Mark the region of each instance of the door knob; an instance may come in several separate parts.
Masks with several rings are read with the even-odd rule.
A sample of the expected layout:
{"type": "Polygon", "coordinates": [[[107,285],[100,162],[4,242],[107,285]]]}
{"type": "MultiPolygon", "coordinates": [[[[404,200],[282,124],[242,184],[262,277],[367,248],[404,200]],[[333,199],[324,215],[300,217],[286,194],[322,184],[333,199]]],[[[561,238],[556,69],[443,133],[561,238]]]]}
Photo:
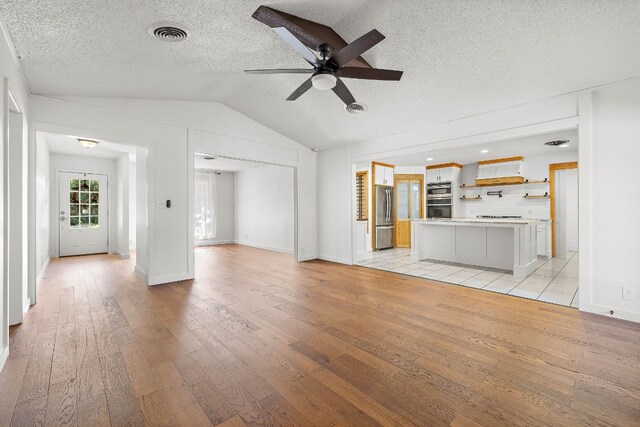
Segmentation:
{"type": "Polygon", "coordinates": [[[61,216],[60,219],[60,221],[64,221],[67,219],[63,216],[61,216]]]}

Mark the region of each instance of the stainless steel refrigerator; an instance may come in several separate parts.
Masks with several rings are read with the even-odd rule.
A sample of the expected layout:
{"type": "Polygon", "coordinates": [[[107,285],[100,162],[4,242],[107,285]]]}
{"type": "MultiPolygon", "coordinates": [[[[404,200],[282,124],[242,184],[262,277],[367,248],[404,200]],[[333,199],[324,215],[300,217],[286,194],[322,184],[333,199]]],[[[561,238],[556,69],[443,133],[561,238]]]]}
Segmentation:
{"type": "Polygon", "coordinates": [[[376,232],[375,242],[375,246],[374,250],[384,249],[393,247],[393,237],[394,227],[393,223],[394,207],[394,200],[393,187],[389,186],[375,185],[375,201],[376,207],[375,224],[374,224],[376,232]]]}

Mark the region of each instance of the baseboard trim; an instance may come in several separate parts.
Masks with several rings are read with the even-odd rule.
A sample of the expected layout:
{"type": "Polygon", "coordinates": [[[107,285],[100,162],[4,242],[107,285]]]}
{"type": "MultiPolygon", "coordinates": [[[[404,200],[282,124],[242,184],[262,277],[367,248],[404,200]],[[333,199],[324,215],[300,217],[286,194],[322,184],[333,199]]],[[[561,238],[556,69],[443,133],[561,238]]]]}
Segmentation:
{"type": "Polygon", "coordinates": [[[293,255],[293,250],[291,250],[283,248],[274,247],[266,245],[255,244],[248,242],[238,241],[234,242],[239,245],[247,246],[271,251],[293,255]]]}
{"type": "Polygon", "coordinates": [[[130,259],[130,253],[123,253],[120,251],[116,249],[114,249],[110,251],[111,254],[115,254],[119,256],[122,259],[130,259]]]}
{"type": "Polygon", "coordinates": [[[219,245],[232,244],[237,243],[233,240],[227,240],[225,241],[205,241],[197,243],[193,243],[195,247],[208,246],[215,246],[219,245]]]}
{"type": "Polygon", "coordinates": [[[319,259],[331,262],[349,265],[353,265],[352,264],[351,260],[344,258],[327,255],[319,255],[318,257],[319,259]]]}
{"type": "Polygon", "coordinates": [[[134,270],[136,273],[140,274],[146,278],[147,274],[146,271],[141,268],[137,265],[135,265],[134,270]]]}
{"type": "Polygon", "coordinates": [[[36,278],[36,282],[39,282],[43,277],[44,273],[50,262],[51,258],[52,257],[48,257],[45,261],[42,268],[41,269],[36,278]]]}
{"type": "Polygon", "coordinates": [[[186,280],[190,280],[194,278],[193,276],[188,273],[180,273],[176,274],[161,276],[148,279],[148,286],[152,286],[169,283],[186,280]]]}
{"type": "Polygon", "coordinates": [[[299,262],[303,262],[313,260],[319,259],[317,254],[311,254],[309,255],[300,255],[298,256],[298,260],[299,262]]]}
{"type": "Polygon", "coordinates": [[[1,349],[0,350],[0,372],[1,372],[7,360],[9,354],[9,350],[8,346],[1,349]]]}
{"type": "Polygon", "coordinates": [[[602,316],[612,318],[639,323],[640,323],[640,313],[621,309],[617,308],[591,304],[579,304],[579,310],[585,312],[602,316]],[[613,314],[610,313],[613,311],[613,314]]]}

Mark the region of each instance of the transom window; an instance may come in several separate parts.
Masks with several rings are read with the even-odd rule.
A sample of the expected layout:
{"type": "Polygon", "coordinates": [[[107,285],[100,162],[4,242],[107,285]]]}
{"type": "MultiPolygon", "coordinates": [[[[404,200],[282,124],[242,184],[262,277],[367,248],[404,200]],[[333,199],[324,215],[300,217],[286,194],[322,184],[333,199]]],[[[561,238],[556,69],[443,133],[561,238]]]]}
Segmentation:
{"type": "Polygon", "coordinates": [[[98,180],[76,179],[71,179],[69,182],[70,214],[69,212],[70,228],[96,228],[100,226],[99,219],[99,195],[100,185],[98,180]]]}

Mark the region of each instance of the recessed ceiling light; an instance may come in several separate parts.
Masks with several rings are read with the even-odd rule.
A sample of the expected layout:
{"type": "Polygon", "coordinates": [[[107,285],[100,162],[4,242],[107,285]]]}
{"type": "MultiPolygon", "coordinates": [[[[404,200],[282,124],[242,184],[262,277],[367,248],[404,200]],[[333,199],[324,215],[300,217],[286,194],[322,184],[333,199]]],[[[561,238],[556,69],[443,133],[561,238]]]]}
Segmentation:
{"type": "Polygon", "coordinates": [[[96,146],[99,142],[100,141],[85,139],[79,138],[78,141],[83,147],[88,148],[92,148],[96,146]]]}
{"type": "Polygon", "coordinates": [[[480,151],[480,153],[485,154],[489,152],[489,151],[488,149],[484,149],[480,151]]]}
{"type": "Polygon", "coordinates": [[[428,161],[433,161],[434,159],[430,157],[430,158],[425,159],[428,161]]]}
{"type": "Polygon", "coordinates": [[[545,145],[553,147],[558,147],[562,148],[570,146],[569,145],[570,140],[553,140],[555,141],[550,141],[545,143],[545,145]]]}

